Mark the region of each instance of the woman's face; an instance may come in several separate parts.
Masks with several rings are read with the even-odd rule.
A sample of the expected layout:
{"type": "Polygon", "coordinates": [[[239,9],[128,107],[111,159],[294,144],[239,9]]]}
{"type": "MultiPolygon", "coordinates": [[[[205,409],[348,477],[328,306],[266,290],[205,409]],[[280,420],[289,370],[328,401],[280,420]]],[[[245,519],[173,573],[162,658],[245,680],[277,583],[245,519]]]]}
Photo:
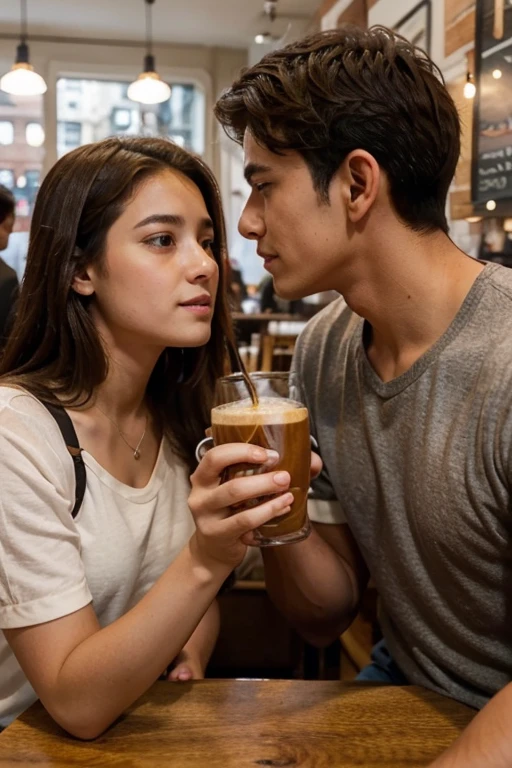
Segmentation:
{"type": "Polygon", "coordinates": [[[74,287],[81,293],[95,294],[91,306],[92,316],[102,336],[121,346],[142,344],[146,347],[153,347],[155,352],[164,347],[197,347],[206,344],[210,337],[212,318],[218,283],[218,267],[211,248],[215,233],[202,194],[196,185],[185,175],[171,170],[166,170],[143,181],[107,234],[104,258],[101,265],[87,268],[87,280],[76,279],[74,287]]]}

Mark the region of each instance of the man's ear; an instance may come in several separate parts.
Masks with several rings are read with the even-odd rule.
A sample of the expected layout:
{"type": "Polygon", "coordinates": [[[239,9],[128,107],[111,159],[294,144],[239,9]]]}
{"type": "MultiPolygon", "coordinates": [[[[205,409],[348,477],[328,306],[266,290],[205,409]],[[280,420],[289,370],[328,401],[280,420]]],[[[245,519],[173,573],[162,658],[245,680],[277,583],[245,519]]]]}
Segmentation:
{"type": "Polygon", "coordinates": [[[364,150],[353,150],[345,159],[343,164],[345,180],[349,190],[349,198],[347,204],[347,210],[348,216],[352,223],[358,223],[368,212],[375,201],[379,191],[381,179],[381,172],[380,167],[374,157],[364,150]]]}

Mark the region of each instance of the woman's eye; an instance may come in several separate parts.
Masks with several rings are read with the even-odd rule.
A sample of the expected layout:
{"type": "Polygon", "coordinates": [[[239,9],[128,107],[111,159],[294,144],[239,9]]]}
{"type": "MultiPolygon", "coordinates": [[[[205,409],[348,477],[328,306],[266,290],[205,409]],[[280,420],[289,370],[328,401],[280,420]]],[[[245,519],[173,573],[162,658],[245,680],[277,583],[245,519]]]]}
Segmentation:
{"type": "Polygon", "coordinates": [[[173,237],[169,234],[160,234],[147,239],[146,243],[156,247],[163,248],[170,247],[174,242],[173,237]]]}
{"type": "Polygon", "coordinates": [[[202,246],[204,250],[213,250],[214,242],[214,240],[210,239],[203,241],[202,246]]]}

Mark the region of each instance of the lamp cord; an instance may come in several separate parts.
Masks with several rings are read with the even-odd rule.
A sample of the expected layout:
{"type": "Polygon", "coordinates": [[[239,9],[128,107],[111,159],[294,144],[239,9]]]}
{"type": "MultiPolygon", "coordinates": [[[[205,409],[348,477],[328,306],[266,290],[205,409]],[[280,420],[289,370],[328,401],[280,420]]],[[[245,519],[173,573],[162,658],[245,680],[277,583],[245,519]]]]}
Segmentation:
{"type": "Polygon", "coordinates": [[[145,0],[146,6],[146,37],[147,53],[152,55],[152,19],[151,6],[154,2],[154,0],[145,0]]]}
{"type": "Polygon", "coordinates": [[[21,42],[25,43],[28,36],[27,29],[27,0],[20,0],[20,5],[21,27],[21,42]]]}

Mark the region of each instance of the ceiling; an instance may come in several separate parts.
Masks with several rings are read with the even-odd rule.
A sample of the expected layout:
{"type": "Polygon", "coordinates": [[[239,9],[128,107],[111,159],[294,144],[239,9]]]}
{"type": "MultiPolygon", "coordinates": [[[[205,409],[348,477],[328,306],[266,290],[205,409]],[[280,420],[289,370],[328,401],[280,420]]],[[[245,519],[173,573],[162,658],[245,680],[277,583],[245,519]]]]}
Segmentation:
{"type": "MultiPolygon", "coordinates": [[[[163,43],[168,42],[236,47],[247,47],[252,41],[256,33],[269,27],[263,17],[263,0],[156,0],[153,10],[154,40],[163,43]]],[[[145,13],[143,0],[27,0],[29,34],[112,39],[144,40],[145,13]]],[[[304,26],[321,4],[321,0],[278,0],[274,34],[285,31],[289,20],[278,16],[304,16],[304,26]]],[[[17,32],[19,28],[19,0],[0,0],[0,30],[7,32],[17,32]]]]}

